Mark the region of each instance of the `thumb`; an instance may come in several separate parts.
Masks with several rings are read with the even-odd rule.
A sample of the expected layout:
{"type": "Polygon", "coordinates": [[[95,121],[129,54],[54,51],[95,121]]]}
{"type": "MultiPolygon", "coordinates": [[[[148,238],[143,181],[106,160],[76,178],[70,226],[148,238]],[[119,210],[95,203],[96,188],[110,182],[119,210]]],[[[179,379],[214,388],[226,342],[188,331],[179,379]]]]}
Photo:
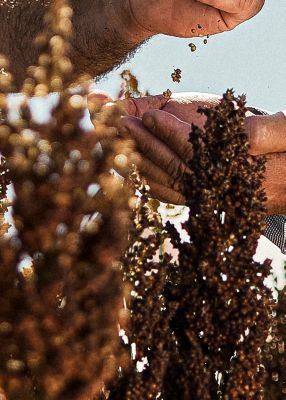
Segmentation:
{"type": "Polygon", "coordinates": [[[260,11],[264,4],[265,0],[242,1],[240,0],[198,0],[199,2],[228,13],[233,14],[245,14],[249,16],[253,16],[260,11]]]}
{"type": "Polygon", "coordinates": [[[242,5],[241,7],[242,2],[239,0],[198,0],[199,2],[218,9],[229,13],[237,13],[241,12],[242,5]]]}
{"type": "Polygon", "coordinates": [[[131,98],[119,101],[116,103],[120,104],[127,114],[133,116],[141,118],[146,111],[157,109],[158,110],[162,109],[167,103],[170,99],[162,95],[158,95],[154,96],[149,96],[138,98],[131,98]]]}

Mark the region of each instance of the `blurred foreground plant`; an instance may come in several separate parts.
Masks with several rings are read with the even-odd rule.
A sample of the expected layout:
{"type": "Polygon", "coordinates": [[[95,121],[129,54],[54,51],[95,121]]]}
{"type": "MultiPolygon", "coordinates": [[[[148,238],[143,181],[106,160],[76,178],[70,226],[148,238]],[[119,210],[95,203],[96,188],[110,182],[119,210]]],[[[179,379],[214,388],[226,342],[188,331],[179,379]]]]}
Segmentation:
{"type": "MultiPolygon", "coordinates": [[[[29,68],[23,87],[24,98],[18,119],[11,121],[6,95],[11,85],[11,78],[9,74],[2,75],[0,80],[1,92],[0,96],[3,119],[0,129],[0,150],[6,159],[1,165],[1,202],[7,188],[7,179],[12,180],[15,193],[13,204],[13,218],[17,232],[10,237],[2,237],[0,243],[0,394],[1,399],[18,400],[45,399],[88,399],[100,392],[103,384],[115,374],[119,365],[125,365],[128,361],[120,348],[117,325],[122,304],[123,288],[118,261],[126,244],[129,221],[129,191],[120,178],[109,173],[116,157],[124,160],[125,152],[132,152],[126,143],[112,144],[102,152],[95,131],[85,132],[81,123],[85,110],[85,97],[88,87],[84,84],[78,89],[66,90],[66,81],[72,69],[68,56],[72,11],[65,0],[56,0],[46,17],[47,30],[35,40],[42,49],[38,65],[29,68]],[[32,117],[29,100],[32,95],[45,96],[55,90],[60,92],[48,122],[43,124],[36,123],[32,117]],[[29,268],[21,269],[22,260],[31,260],[29,268]]],[[[8,63],[1,58],[2,65],[7,70],[8,63]]]]}

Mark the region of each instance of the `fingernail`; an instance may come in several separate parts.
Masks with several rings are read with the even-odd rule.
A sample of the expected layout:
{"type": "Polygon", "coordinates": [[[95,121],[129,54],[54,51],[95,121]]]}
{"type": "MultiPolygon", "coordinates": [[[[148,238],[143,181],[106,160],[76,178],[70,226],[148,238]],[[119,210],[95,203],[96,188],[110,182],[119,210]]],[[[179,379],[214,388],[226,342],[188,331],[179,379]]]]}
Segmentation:
{"type": "Polygon", "coordinates": [[[152,116],[148,115],[143,117],[143,122],[145,126],[151,130],[153,130],[155,128],[155,124],[154,119],[152,116]]]}

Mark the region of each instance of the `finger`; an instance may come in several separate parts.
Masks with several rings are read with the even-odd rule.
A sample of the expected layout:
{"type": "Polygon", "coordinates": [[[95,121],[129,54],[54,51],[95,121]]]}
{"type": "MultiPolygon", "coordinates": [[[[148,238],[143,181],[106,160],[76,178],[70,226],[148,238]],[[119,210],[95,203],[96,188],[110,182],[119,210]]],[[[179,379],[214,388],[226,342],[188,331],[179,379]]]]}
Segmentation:
{"type": "Polygon", "coordinates": [[[99,90],[98,90],[91,92],[87,97],[87,106],[90,113],[92,114],[96,112],[99,112],[104,105],[109,102],[112,102],[112,99],[107,92],[99,90]]]}
{"type": "Polygon", "coordinates": [[[177,205],[185,205],[186,201],[184,197],[181,193],[159,184],[145,177],[145,179],[147,183],[150,188],[150,192],[151,196],[157,199],[162,202],[167,203],[169,203],[177,205]]]}
{"type": "Polygon", "coordinates": [[[138,163],[138,170],[140,175],[146,177],[147,179],[173,190],[178,192],[182,190],[182,186],[183,182],[179,180],[176,180],[169,175],[163,170],[146,157],[141,157],[138,163]]]}
{"type": "Polygon", "coordinates": [[[159,140],[146,129],[140,119],[135,117],[122,117],[119,132],[124,136],[130,136],[135,142],[140,152],[145,157],[146,157],[162,169],[169,175],[176,180],[181,179],[184,173],[189,170],[185,163],[179,158],[177,154],[170,149],[166,144],[159,140]]]}
{"type": "Polygon", "coordinates": [[[229,13],[237,13],[241,11],[242,6],[240,5],[243,3],[239,0],[198,0],[198,2],[205,4],[218,9],[229,13]]]}
{"type": "Polygon", "coordinates": [[[123,100],[117,101],[117,104],[121,106],[125,111],[128,115],[130,115],[138,117],[142,117],[143,114],[147,111],[153,109],[160,109],[164,107],[167,103],[169,99],[166,97],[162,95],[159,95],[155,96],[149,96],[138,98],[131,98],[123,100]]]}
{"type": "Polygon", "coordinates": [[[192,155],[192,146],[189,142],[189,140],[191,129],[191,125],[180,120],[176,117],[169,113],[164,111],[153,110],[149,111],[143,115],[143,123],[147,128],[151,130],[158,139],[164,143],[186,163],[191,159],[192,155]]]}
{"type": "Polygon", "coordinates": [[[106,102],[101,108],[99,112],[97,112],[93,113],[91,117],[93,125],[94,125],[97,130],[98,128],[99,127],[108,127],[117,131],[120,123],[121,118],[126,115],[126,113],[121,105],[117,102],[106,102]]]}
{"type": "Polygon", "coordinates": [[[273,115],[261,116],[252,116],[246,119],[245,127],[249,137],[250,148],[249,153],[253,155],[272,153],[286,152],[286,112],[280,112],[273,115]]]}
{"type": "Polygon", "coordinates": [[[91,120],[97,132],[99,137],[110,136],[115,136],[117,132],[117,126],[121,116],[126,114],[121,105],[120,107],[120,103],[114,102],[107,92],[97,90],[90,93],[87,97],[87,106],[91,116],[91,120]]]}
{"type": "Polygon", "coordinates": [[[132,161],[128,167],[115,163],[114,168],[121,176],[126,178],[129,176],[131,164],[135,165],[138,171],[140,176],[145,176],[147,179],[157,183],[168,188],[172,189],[176,191],[180,191],[183,185],[182,181],[176,180],[169,175],[163,170],[147,158],[139,154],[137,154],[135,158],[134,155],[132,161]]]}
{"type": "Polygon", "coordinates": [[[252,14],[253,15],[257,12],[263,7],[264,1],[265,0],[240,1],[242,0],[198,0],[198,2],[208,5],[225,12],[235,14],[239,13],[243,13],[246,11],[252,14]]]}
{"type": "Polygon", "coordinates": [[[216,95],[207,93],[191,92],[184,92],[182,93],[173,93],[167,104],[162,109],[162,110],[174,115],[181,120],[190,124],[194,123],[196,125],[202,129],[206,120],[206,116],[198,112],[198,108],[211,108],[217,106],[221,100],[221,96],[216,95]]]}

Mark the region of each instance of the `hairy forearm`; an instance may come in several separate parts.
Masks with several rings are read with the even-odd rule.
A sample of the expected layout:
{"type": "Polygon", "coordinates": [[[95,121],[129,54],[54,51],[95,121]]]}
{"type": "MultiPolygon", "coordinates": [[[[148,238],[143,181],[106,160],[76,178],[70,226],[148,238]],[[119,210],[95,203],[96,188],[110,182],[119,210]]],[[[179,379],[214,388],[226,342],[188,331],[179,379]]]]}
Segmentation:
{"type": "MultiPolygon", "coordinates": [[[[147,37],[146,33],[139,29],[133,22],[128,7],[128,2],[116,0],[71,0],[70,3],[74,10],[73,21],[73,32],[70,55],[72,61],[74,65],[74,73],[70,80],[75,80],[80,73],[88,73],[93,77],[103,74],[121,62],[147,37]]],[[[51,1],[21,0],[15,3],[15,0],[0,0],[0,16],[1,20],[0,29],[0,53],[4,54],[10,59],[11,69],[15,79],[16,89],[20,88],[28,66],[36,63],[39,54],[37,49],[34,45],[34,39],[44,28],[44,16],[51,1]]]]}

